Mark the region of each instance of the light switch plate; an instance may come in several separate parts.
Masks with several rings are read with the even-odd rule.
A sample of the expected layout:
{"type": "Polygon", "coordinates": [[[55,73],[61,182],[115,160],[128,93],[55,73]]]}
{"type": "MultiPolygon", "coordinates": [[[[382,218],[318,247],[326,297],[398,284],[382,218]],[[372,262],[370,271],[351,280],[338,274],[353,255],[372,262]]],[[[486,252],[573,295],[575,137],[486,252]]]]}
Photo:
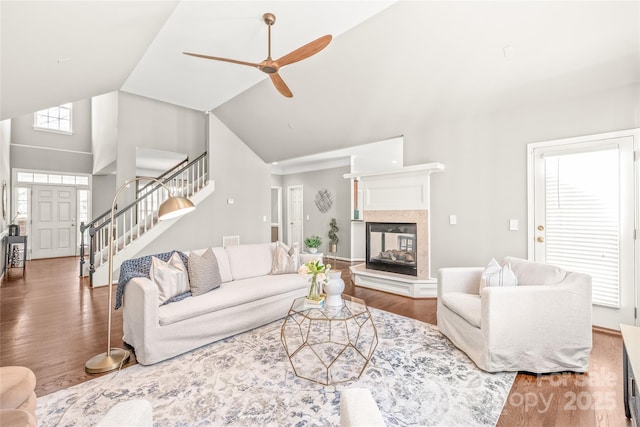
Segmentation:
{"type": "Polygon", "coordinates": [[[509,230],[512,231],[518,231],[519,229],[519,221],[516,219],[510,219],[509,224],[509,230]]]}
{"type": "Polygon", "coordinates": [[[449,216],[449,221],[450,225],[456,225],[457,223],[457,215],[456,215],[453,214],[449,216]]]}

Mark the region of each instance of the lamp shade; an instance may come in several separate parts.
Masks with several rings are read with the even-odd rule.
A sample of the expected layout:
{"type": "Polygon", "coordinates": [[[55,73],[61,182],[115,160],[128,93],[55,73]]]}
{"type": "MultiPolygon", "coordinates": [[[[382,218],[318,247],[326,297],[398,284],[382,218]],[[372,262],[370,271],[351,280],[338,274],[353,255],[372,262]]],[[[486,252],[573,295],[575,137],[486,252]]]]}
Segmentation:
{"type": "Polygon", "coordinates": [[[159,220],[163,220],[175,218],[181,216],[194,210],[195,208],[192,202],[188,199],[184,197],[178,196],[171,196],[160,205],[159,210],[158,216],[159,220]]]}

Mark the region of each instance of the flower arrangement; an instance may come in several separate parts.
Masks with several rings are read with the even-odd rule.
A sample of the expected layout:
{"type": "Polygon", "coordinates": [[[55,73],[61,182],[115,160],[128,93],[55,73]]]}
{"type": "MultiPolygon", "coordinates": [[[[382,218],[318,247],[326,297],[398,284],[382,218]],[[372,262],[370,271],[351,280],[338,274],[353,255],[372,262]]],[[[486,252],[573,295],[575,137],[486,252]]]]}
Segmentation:
{"type": "Polygon", "coordinates": [[[305,264],[304,264],[299,268],[298,273],[306,275],[309,277],[311,282],[308,296],[307,299],[319,300],[322,292],[322,287],[327,281],[329,272],[331,268],[331,264],[324,265],[320,260],[312,260],[305,264]]]}

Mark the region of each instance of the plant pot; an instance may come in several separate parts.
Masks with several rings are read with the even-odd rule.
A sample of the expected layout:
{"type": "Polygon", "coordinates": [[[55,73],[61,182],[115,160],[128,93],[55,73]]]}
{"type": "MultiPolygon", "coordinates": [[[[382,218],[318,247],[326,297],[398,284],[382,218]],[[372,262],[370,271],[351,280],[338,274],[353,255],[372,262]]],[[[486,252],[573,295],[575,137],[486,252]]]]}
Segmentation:
{"type": "Polygon", "coordinates": [[[341,306],[343,303],[341,295],[344,290],[345,286],[344,282],[341,278],[341,271],[330,271],[329,274],[328,280],[324,287],[324,291],[326,295],[325,305],[330,306],[341,306]]]}
{"type": "Polygon", "coordinates": [[[310,253],[314,254],[317,253],[317,248],[307,248],[309,252],[310,253]]]}
{"type": "Polygon", "coordinates": [[[333,243],[334,244],[330,244],[329,248],[329,252],[332,253],[336,253],[337,251],[337,244],[333,243]]]}

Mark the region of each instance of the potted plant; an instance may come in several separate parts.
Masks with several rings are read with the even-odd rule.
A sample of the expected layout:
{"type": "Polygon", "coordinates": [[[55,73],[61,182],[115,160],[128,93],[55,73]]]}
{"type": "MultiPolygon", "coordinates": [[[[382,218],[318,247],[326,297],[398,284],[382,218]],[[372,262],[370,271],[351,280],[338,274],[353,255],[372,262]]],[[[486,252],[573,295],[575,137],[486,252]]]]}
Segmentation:
{"type": "Polygon", "coordinates": [[[337,233],[339,230],[337,223],[335,218],[332,218],[329,224],[330,229],[328,233],[329,241],[329,252],[332,253],[336,253],[337,251],[337,244],[339,240],[337,233]]]}
{"type": "Polygon", "coordinates": [[[317,235],[313,235],[306,238],[305,237],[304,243],[305,245],[308,249],[310,253],[316,253],[322,242],[321,238],[317,235]]]}

